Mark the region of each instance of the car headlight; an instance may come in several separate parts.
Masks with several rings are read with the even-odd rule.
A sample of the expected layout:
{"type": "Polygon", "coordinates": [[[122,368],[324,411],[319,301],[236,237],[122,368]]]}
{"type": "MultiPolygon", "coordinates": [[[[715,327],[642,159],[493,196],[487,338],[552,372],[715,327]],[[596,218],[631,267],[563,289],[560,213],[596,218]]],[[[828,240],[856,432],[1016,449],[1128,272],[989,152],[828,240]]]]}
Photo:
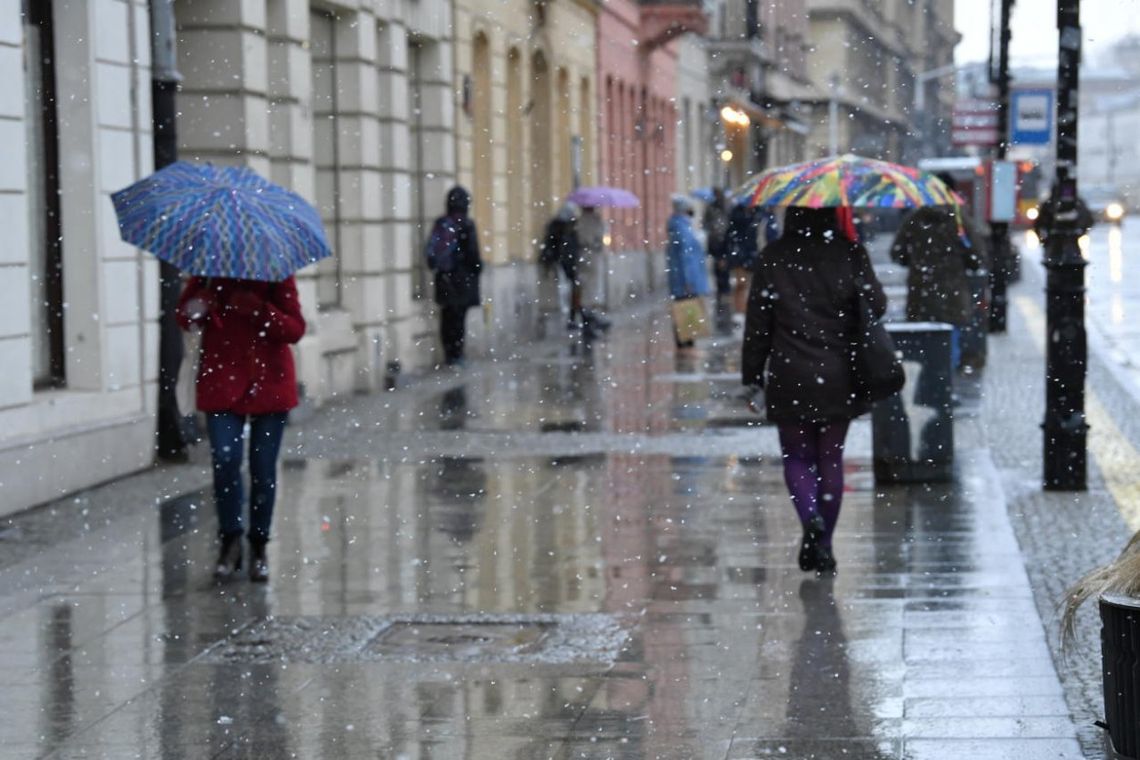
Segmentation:
{"type": "Polygon", "coordinates": [[[1036,221],[1039,216],[1039,209],[1036,207],[1029,207],[1026,212],[1026,218],[1030,221],[1036,221]]]}
{"type": "Polygon", "coordinates": [[[1124,214],[1124,207],[1119,202],[1112,202],[1107,205],[1105,212],[1107,218],[1114,221],[1121,219],[1124,214]]]}

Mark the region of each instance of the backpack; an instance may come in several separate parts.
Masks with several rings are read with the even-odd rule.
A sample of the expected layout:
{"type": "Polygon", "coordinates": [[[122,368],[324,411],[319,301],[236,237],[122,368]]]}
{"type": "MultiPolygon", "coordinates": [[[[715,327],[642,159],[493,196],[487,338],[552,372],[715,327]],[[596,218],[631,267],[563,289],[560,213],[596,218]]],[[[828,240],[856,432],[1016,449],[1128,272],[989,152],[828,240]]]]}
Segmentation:
{"type": "Polygon", "coordinates": [[[436,221],[424,249],[424,253],[427,265],[430,269],[440,272],[449,272],[454,271],[458,263],[460,222],[449,217],[442,217],[436,221]]]}
{"type": "Polygon", "coordinates": [[[548,224],[545,242],[540,248],[539,259],[540,263],[547,266],[552,266],[560,262],[565,244],[565,234],[560,222],[554,220],[548,224]]]}

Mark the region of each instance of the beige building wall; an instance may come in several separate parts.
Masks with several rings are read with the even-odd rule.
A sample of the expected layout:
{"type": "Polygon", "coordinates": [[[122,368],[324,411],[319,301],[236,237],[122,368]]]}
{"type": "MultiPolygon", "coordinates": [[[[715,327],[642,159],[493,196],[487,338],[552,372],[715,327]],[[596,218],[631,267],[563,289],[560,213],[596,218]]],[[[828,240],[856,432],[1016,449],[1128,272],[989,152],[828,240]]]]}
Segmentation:
{"type": "Polygon", "coordinates": [[[153,460],[158,338],[158,261],[121,241],[110,196],[152,170],[148,4],[141,0],[52,0],[34,5],[52,11],[54,35],[22,16],[21,2],[0,2],[0,127],[5,159],[0,162],[0,221],[6,236],[0,256],[0,433],[0,514],[6,514],[147,466],[153,460]],[[59,300],[44,295],[46,237],[61,237],[59,256],[62,285],[59,300]],[[42,150],[46,113],[56,114],[59,160],[54,163],[42,150]],[[48,176],[52,162],[58,166],[60,230],[50,233],[50,199],[56,196],[48,176]],[[48,56],[54,60],[56,96],[51,100],[34,65],[48,56]],[[62,330],[51,330],[48,312],[62,313],[62,330]],[[54,368],[46,359],[54,340],[58,350],[54,368]]]}
{"type": "Polygon", "coordinates": [[[715,147],[718,139],[719,119],[709,115],[715,112],[714,93],[710,82],[709,59],[706,40],[695,35],[685,35],[677,40],[677,87],[676,106],[678,117],[676,155],[676,180],[679,191],[684,192],[723,184],[723,172],[718,172],[719,160],[715,147]]]}
{"type": "MultiPolygon", "coordinates": [[[[595,5],[587,0],[540,4],[525,0],[458,0],[455,5],[455,52],[454,89],[460,95],[456,120],[456,150],[458,181],[473,193],[473,214],[487,265],[483,277],[484,308],[481,321],[470,319],[475,349],[490,350],[529,334],[539,311],[557,309],[556,294],[547,287],[539,294],[540,277],[533,264],[543,228],[573,185],[576,152],[580,184],[591,184],[596,172],[595,5]]],[[[442,213],[442,195],[436,204],[442,213]]]]}
{"type": "Polygon", "coordinates": [[[320,209],[336,257],[299,273],[298,283],[310,330],[297,349],[299,377],[306,399],[317,404],[338,394],[380,388],[388,362],[414,367],[434,363],[437,350],[430,293],[419,250],[428,224],[454,176],[454,98],[451,88],[451,4],[441,0],[382,3],[369,0],[177,0],[175,9],[179,28],[179,64],[184,80],[179,96],[181,153],[185,159],[247,165],[298,192],[320,209]]]}

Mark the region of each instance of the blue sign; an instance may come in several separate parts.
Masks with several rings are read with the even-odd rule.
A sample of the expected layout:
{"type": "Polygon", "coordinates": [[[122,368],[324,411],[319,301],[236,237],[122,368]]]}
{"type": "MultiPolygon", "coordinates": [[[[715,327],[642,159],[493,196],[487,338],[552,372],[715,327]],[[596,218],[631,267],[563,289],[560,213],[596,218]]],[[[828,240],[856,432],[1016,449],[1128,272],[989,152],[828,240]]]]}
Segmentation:
{"type": "Polygon", "coordinates": [[[1054,112],[1054,94],[1052,90],[1039,89],[1035,90],[1017,90],[1011,93],[1011,143],[1023,145],[1048,145],[1052,139],[1054,112]]]}

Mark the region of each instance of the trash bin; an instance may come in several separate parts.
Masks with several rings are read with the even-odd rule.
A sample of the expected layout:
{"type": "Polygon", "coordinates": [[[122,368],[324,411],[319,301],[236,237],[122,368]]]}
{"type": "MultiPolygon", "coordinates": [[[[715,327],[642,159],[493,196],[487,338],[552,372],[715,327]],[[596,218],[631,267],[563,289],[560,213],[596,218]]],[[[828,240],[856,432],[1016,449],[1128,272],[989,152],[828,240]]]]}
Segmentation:
{"type": "Polygon", "coordinates": [[[944,323],[922,322],[898,322],[885,325],[901,355],[907,378],[906,384],[899,394],[875,404],[872,412],[873,466],[876,483],[951,481],[954,454],[951,346],[951,326],[944,323]]]}
{"type": "Polygon", "coordinates": [[[1140,756],[1140,599],[1115,595],[1101,596],[1099,605],[1102,624],[1102,664],[1105,716],[1102,726],[1106,729],[1105,739],[1106,753],[1110,760],[1131,760],[1140,756]]]}

